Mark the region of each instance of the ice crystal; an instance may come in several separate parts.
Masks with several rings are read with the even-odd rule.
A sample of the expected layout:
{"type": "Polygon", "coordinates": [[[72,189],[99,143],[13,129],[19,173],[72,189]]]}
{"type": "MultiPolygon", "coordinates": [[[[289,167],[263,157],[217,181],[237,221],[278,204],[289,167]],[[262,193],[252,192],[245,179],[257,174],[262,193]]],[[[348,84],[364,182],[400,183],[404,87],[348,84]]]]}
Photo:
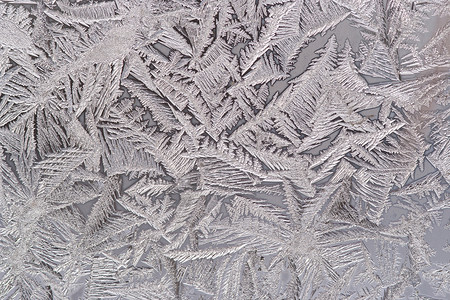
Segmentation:
{"type": "Polygon", "coordinates": [[[430,299],[450,298],[448,248],[450,200],[450,115],[448,95],[449,45],[449,1],[439,0],[124,0],[106,1],[62,0],[0,0],[0,299],[249,299],[430,299]]]}

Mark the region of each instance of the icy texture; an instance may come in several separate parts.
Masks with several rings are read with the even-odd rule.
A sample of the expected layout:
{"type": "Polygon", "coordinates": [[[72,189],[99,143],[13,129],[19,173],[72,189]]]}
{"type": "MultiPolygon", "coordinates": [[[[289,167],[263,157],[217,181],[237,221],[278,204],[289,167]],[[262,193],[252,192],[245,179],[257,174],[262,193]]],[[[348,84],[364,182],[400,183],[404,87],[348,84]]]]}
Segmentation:
{"type": "Polygon", "coordinates": [[[0,0],[0,283],[0,299],[187,299],[289,299],[450,299],[449,229],[450,203],[450,116],[448,92],[449,48],[449,2],[444,0],[203,0],[116,1],[0,0]]]}

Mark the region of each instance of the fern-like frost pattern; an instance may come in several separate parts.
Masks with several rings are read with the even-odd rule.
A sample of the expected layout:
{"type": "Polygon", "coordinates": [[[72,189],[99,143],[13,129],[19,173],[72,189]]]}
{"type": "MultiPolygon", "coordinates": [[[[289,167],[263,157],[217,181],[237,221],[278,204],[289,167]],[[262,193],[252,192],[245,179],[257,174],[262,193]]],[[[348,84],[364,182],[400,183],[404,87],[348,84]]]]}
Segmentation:
{"type": "Polygon", "coordinates": [[[448,92],[450,2],[442,0],[123,0],[108,1],[62,0],[0,0],[0,299],[56,299],[203,300],[411,299],[450,299],[450,187],[450,116],[448,92]]]}

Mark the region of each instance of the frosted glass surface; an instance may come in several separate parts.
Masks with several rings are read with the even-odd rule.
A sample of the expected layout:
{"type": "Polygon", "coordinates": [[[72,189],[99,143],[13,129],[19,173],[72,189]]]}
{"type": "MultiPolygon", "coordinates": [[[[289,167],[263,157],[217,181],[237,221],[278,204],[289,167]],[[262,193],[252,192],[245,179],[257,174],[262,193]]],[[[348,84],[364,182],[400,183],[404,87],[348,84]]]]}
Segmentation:
{"type": "Polygon", "coordinates": [[[114,1],[0,0],[0,299],[175,299],[180,300],[259,299],[450,299],[450,140],[448,84],[449,56],[449,1],[375,0],[118,0],[114,1]]]}

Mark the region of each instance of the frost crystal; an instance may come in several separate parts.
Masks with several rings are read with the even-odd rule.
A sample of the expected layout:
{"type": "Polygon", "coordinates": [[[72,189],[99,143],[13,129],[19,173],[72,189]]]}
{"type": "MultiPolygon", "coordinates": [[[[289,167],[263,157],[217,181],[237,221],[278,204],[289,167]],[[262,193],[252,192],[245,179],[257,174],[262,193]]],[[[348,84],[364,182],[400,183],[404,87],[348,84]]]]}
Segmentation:
{"type": "Polygon", "coordinates": [[[0,0],[0,299],[181,299],[289,299],[449,299],[450,125],[448,90],[450,11],[449,1],[377,0],[69,0],[0,0]]]}

